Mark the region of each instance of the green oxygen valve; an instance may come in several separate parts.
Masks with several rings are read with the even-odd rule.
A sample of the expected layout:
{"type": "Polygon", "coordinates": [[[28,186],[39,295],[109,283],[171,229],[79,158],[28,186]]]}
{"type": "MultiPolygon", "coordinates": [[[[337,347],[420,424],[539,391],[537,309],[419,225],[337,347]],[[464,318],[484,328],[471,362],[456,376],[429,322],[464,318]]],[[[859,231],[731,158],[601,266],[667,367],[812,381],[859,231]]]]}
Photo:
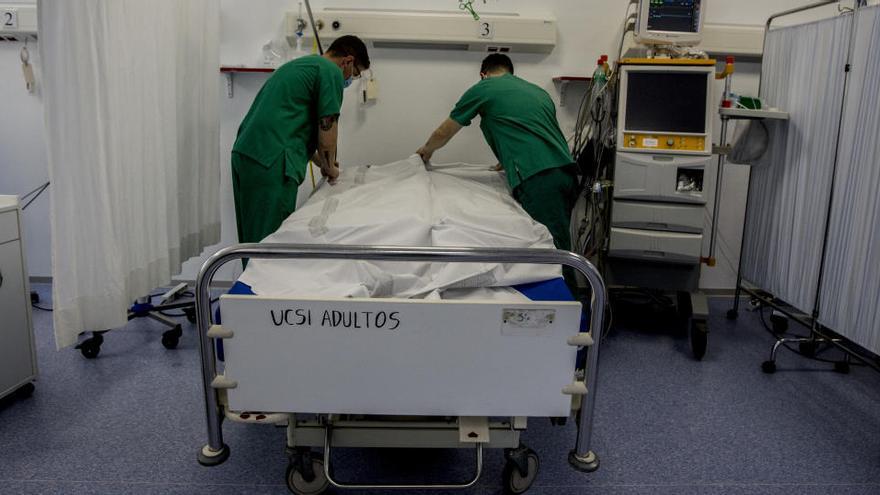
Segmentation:
{"type": "Polygon", "coordinates": [[[468,12],[473,16],[474,20],[479,21],[480,17],[476,11],[473,6],[474,0],[459,0],[459,9],[464,10],[468,12]]]}

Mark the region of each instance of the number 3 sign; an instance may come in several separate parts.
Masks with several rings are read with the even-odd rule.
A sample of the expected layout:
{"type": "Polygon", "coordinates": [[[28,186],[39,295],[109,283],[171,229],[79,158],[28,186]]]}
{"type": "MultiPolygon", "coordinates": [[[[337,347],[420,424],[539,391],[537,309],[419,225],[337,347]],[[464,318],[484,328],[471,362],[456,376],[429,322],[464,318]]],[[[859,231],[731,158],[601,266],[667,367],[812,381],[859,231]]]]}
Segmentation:
{"type": "Polygon", "coordinates": [[[478,37],[485,39],[493,39],[494,37],[495,28],[494,23],[489,21],[482,20],[478,22],[478,37]]]}

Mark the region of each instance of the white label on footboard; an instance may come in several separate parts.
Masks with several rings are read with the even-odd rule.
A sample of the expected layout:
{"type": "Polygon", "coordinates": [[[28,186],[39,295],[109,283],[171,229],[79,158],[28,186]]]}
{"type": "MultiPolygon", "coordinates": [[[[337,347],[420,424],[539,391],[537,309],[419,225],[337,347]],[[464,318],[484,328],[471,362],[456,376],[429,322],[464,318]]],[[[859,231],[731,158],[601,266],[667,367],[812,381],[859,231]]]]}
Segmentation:
{"type": "Polygon", "coordinates": [[[459,301],[420,301],[377,299],[287,300],[248,296],[222,296],[221,305],[223,327],[233,331],[234,337],[224,341],[225,375],[239,384],[227,393],[232,410],[280,412],[476,416],[569,416],[570,398],[559,392],[572,381],[577,350],[566,343],[579,329],[581,304],[565,302],[503,304],[459,301]]]}

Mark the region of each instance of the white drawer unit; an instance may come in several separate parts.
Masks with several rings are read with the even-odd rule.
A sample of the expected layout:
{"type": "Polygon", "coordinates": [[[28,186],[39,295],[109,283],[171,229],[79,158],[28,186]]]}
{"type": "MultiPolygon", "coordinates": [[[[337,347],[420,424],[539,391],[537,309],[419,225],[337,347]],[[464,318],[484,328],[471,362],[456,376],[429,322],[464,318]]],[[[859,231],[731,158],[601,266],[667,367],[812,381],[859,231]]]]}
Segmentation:
{"type": "Polygon", "coordinates": [[[6,211],[2,211],[2,206],[0,206],[0,233],[0,243],[3,243],[19,239],[19,235],[18,216],[17,211],[13,210],[6,211]]]}
{"type": "Polygon", "coordinates": [[[664,203],[649,203],[637,201],[629,201],[619,200],[614,203],[611,226],[621,228],[651,230],[699,234],[703,233],[705,209],[702,205],[688,205],[664,203]]]}
{"type": "Polygon", "coordinates": [[[29,287],[25,269],[24,256],[19,226],[20,211],[17,198],[8,196],[0,196],[0,313],[2,320],[0,327],[0,398],[16,392],[28,396],[33,390],[32,382],[36,378],[37,372],[32,326],[29,287]]]}
{"type": "Polygon", "coordinates": [[[682,264],[700,264],[703,239],[702,234],[696,234],[642,230],[621,228],[612,228],[609,256],[613,258],[626,258],[635,260],[682,264]]]}
{"type": "Polygon", "coordinates": [[[615,186],[614,195],[615,199],[692,204],[706,205],[706,171],[711,162],[711,156],[687,156],[657,155],[630,153],[618,153],[615,168],[615,186]]]}

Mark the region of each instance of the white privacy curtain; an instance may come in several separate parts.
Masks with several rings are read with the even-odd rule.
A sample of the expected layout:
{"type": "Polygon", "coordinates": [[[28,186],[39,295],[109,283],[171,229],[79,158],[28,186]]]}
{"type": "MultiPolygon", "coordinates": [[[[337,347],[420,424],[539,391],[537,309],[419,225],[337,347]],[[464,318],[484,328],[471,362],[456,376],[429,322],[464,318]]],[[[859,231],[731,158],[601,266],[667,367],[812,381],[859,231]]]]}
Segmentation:
{"type": "Polygon", "coordinates": [[[880,87],[880,8],[874,7],[860,10],[842,131],[839,162],[836,179],[821,300],[820,322],[871,351],[880,354],[880,192],[880,87]]]}
{"type": "Polygon", "coordinates": [[[54,323],[58,348],[74,344],[80,332],[122,327],[127,321],[127,307],[136,299],[169,282],[183,261],[219,240],[219,43],[219,0],[40,0],[38,7],[46,130],[51,183],[54,323]]]}
{"type": "Polygon", "coordinates": [[[791,113],[791,120],[773,133],[769,149],[760,166],[752,168],[743,257],[743,275],[745,279],[767,290],[804,312],[812,313],[815,306],[828,208],[844,89],[846,57],[849,45],[852,22],[850,15],[807,24],[772,30],[768,35],[762,70],[762,96],[769,104],[791,113]]]}

